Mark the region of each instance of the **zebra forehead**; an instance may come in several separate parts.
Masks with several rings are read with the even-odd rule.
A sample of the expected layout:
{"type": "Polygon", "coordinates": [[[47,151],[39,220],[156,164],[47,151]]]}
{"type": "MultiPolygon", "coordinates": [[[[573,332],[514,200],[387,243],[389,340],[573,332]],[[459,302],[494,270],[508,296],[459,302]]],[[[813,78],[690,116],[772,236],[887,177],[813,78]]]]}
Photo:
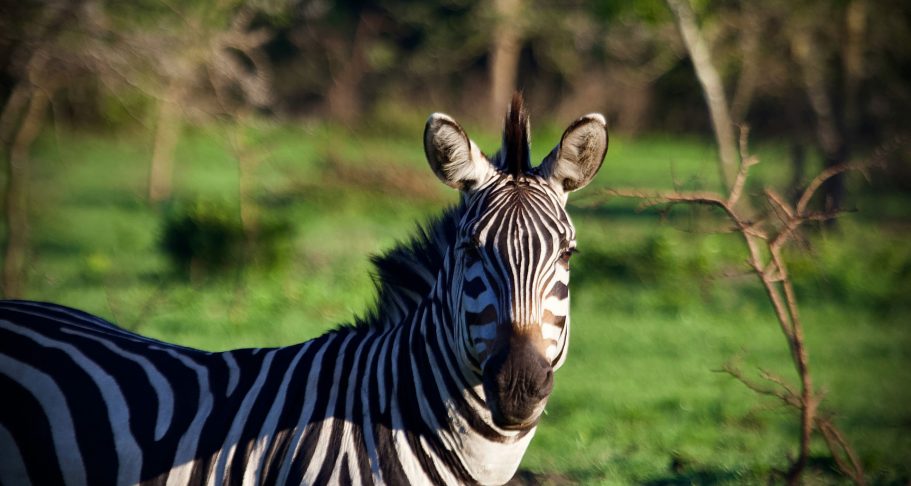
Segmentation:
{"type": "Polygon", "coordinates": [[[480,241],[492,237],[499,240],[521,238],[541,239],[555,241],[570,241],[574,239],[574,229],[560,199],[545,182],[535,176],[516,178],[505,175],[499,183],[491,186],[490,190],[480,196],[473,206],[474,217],[466,229],[470,236],[480,241]]]}

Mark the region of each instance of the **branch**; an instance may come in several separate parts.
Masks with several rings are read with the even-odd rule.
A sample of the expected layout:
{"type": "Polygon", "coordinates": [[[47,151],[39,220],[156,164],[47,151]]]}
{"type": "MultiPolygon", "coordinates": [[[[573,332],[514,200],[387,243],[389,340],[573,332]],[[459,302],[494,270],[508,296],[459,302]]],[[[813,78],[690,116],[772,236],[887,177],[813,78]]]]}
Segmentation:
{"type": "Polygon", "coordinates": [[[816,422],[817,427],[820,431],[840,471],[851,479],[856,485],[865,486],[865,482],[863,470],[860,460],[837,428],[831,421],[829,417],[817,417],[816,422]],[[846,464],[837,451],[841,451],[851,464],[846,464]]]}
{"type": "Polygon", "coordinates": [[[727,208],[727,203],[719,194],[710,192],[665,192],[623,188],[615,189],[609,188],[604,191],[607,195],[621,197],[642,199],[645,208],[667,203],[694,203],[718,206],[718,207],[727,208]]]}
{"type": "Polygon", "coordinates": [[[864,170],[872,164],[842,164],[826,168],[810,182],[795,207],[791,205],[773,189],[764,190],[770,209],[778,215],[780,223],[761,217],[758,224],[742,218],[735,209],[749,175],[749,168],[759,162],[747,153],[746,137],[748,132],[745,127],[741,132],[740,147],[741,161],[740,168],[727,198],[712,192],[667,192],[638,189],[607,189],[602,195],[642,199],[641,207],[646,208],[659,205],[696,204],[720,207],[742,235],[749,253],[748,264],[760,279],[774,310],[781,330],[786,339],[800,384],[799,390],[791,386],[781,378],[764,370],[760,372],[761,378],[777,386],[770,388],[750,380],[732,364],[726,364],[722,370],[758,394],[775,397],[800,412],[801,425],[798,457],[792,461],[786,475],[788,484],[798,484],[809,457],[811,436],[814,429],[822,434],[841,471],[857,484],[864,484],[862,467],[854,452],[832,424],[819,416],[818,407],[821,398],[814,391],[796,296],[781,251],[782,246],[792,239],[798,227],[806,221],[830,219],[839,215],[840,211],[808,212],[806,208],[813,195],[827,179],[849,170],[864,170]],[[763,224],[775,232],[773,237],[769,238],[763,224]],[[768,257],[763,252],[760,242],[765,241],[768,257]]]}
{"type": "Polygon", "coordinates": [[[735,206],[741,196],[742,190],[749,173],[749,169],[753,166],[759,163],[759,159],[754,156],[749,155],[747,142],[749,133],[749,127],[745,125],[740,127],[739,151],[741,160],[738,172],[731,187],[729,196],[727,202],[728,205],[735,206]]]}
{"type": "Polygon", "coordinates": [[[787,221],[794,218],[794,211],[786,201],[775,191],[767,187],[764,191],[765,196],[773,206],[785,215],[785,221],[787,221]]]}
{"type": "Polygon", "coordinates": [[[855,170],[863,172],[871,166],[868,164],[843,163],[828,167],[818,174],[809,184],[802,194],[796,206],[796,215],[803,215],[807,206],[815,193],[824,182],[837,175],[845,172],[855,170]]]}
{"type": "Polygon", "coordinates": [[[730,363],[726,363],[720,370],[714,370],[714,371],[728,374],[743,384],[752,391],[762,395],[771,396],[779,399],[787,405],[796,408],[801,408],[801,404],[798,396],[791,391],[786,385],[784,392],[764,387],[754,382],[745,376],[740,370],[730,363]]]}

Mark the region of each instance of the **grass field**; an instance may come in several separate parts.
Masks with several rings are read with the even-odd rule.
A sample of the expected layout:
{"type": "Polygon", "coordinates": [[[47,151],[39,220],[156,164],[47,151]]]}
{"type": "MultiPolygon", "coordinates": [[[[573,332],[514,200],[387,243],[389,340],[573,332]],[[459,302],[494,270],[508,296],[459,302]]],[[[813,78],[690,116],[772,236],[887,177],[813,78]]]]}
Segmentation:
{"type": "MultiPolygon", "coordinates": [[[[26,297],[80,307],[148,336],[211,350],[288,344],[308,339],[365,311],[374,300],[368,257],[408,238],[416,225],[455,201],[457,196],[437,181],[423,160],[420,119],[412,127],[368,127],[355,133],[321,124],[294,126],[257,122],[241,131],[224,125],[188,129],[176,151],[175,199],[203,201],[239,212],[239,172],[234,147],[255,158],[245,205],[260,220],[291,224],[278,265],[233,269],[214,275],[178,276],[159,247],[166,208],[149,206],[144,199],[151,141],[147,135],[127,134],[112,137],[61,130],[45,133],[34,149],[31,171],[31,234],[26,297]]],[[[548,483],[635,484],[765,484],[796,449],[798,417],[774,401],[756,395],[726,375],[712,371],[737,358],[745,370],[769,369],[793,379],[784,340],[757,281],[748,277],[719,277],[725,271],[743,269],[744,251],[735,236],[705,232],[714,225],[710,214],[673,213],[665,223],[654,213],[637,213],[633,201],[598,202],[599,187],[713,188],[716,175],[712,147],[700,140],[654,136],[633,140],[615,137],[597,182],[570,201],[581,252],[573,267],[573,334],[568,363],[561,369],[544,419],[523,464],[523,477],[548,483]]],[[[845,216],[839,230],[813,234],[808,248],[789,253],[797,284],[815,381],[828,392],[825,403],[859,453],[873,484],[906,484],[911,477],[911,303],[911,257],[905,198],[887,193],[892,211],[874,218],[864,211],[884,200],[852,178],[849,184],[861,212],[845,216]]],[[[759,145],[756,150],[762,160],[749,191],[766,184],[781,187],[790,177],[783,148],[759,145]]],[[[812,484],[840,483],[821,441],[807,481],[812,484]]],[[[560,131],[546,127],[537,132],[533,152],[538,161],[558,139],[560,131]]],[[[495,149],[496,136],[475,136],[482,149],[495,149]]]]}

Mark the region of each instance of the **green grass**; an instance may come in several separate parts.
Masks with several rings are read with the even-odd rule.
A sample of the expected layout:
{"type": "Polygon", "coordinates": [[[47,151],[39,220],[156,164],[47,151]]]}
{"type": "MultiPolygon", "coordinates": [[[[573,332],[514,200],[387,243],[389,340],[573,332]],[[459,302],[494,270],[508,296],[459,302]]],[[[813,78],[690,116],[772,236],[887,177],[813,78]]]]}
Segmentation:
{"type": "MultiPolygon", "coordinates": [[[[704,233],[714,223],[708,214],[673,213],[664,224],[654,213],[637,213],[634,201],[598,201],[599,187],[714,188],[717,182],[713,148],[702,140],[654,136],[633,140],[616,137],[596,182],[570,202],[582,252],[574,262],[572,342],[568,362],[557,374],[555,392],[522,467],[540,481],[603,484],[765,484],[796,450],[797,416],[773,400],[755,395],[729,376],[714,371],[734,357],[752,374],[759,366],[793,379],[783,338],[758,283],[750,278],[718,278],[724,271],[743,268],[744,250],[736,236],[704,233]]],[[[210,277],[179,278],[159,249],[164,211],[144,201],[150,141],[146,135],[107,136],[63,131],[42,136],[33,152],[30,244],[27,297],[80,307],[154,338],[211,350],[288,344],[309,339],[365,311],[374,300],[368,256],[389,248],[458,197],[436,180],[424,161],[418,119],[412,133],[385,134],[382,126],[354,132],[322,124],[282,125],[258,122],[238,132],[243,145],[255,153],[250,204],[259,215],[293,223],[291,249],[284,263],[270,270],[245,268],[210,277]]],[[[860,214],[847,216],[840,233],[816,235],[809,251],[789,252],[800,298],[816,386],[828,391],[824,407],[838,412],[837,421],[861,456],[874,484],[904,484],[911,476],[911,394],[907,374],[911,360],[911,309],[907,301],[911,269],[906,229],[860,214]]],[[[237,208],[239,172],[227,125],[188,128],[176,151],[175,198],[220,201],[237,208]]],[[[783,147],[759,145],[755,150],[762,160],[749,193],[764,183],[780,187],[790,178],[783,147]]],[[[807,478],[811,484],[839,483],[822,443],[814,443],[814,465],[807,478]]],[[[545,156],[563,128],[544,127],[532,147],[536,158],[545,156]]],[[[495,150],[495,133],[476,136],[483,150],[495,150]]],[[[908,201],[899,194],[882,195],[900,209],[908,201]]],[[[856,192],[861,181],[852,179],[849,186],[856,192]]],[[[877,200],[866,190],[862,201],[877,200]]]]}

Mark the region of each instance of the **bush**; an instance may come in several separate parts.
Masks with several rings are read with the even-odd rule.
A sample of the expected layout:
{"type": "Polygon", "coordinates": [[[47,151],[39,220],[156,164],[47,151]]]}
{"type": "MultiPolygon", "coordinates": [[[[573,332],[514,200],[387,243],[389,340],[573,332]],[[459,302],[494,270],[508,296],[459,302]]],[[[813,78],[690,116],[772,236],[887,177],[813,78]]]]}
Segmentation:
{"type": "Polygon", "coordinates": [[[860,228],[851,228],[856,236],[849,238],[845,236],[822,238],[814,242],[812,251],[792,249],[787,255],[790,272],[798,293],[820,300],[841,302],[855,306],[861,306],[887,312],[908,305],[907,296],[911,290],[911,252],[901,239],[882,234],[867,234],[860,228]]]}
{"type": "Polygon", "coordinates": [[[198,200],[190,203],[175,203],[168,207],[164,214],[161,248],[171,261],[177,274],[192,278],[223,273],[250,265],[262,268],[271,268],[281,263],[289,253],[293,228],[287,221],[273,220],[260,221],[254,234],[246,234],[239,216],[239,210],[235,206],[221,202],[198,200]]]}
{"type": "Polygon", "coordinates": [[[177,272],[185,276],[196,276],[202,274],[220,273],[235,267],[243,258],[244,232],[237,210],[225,204],[208,201],[197,200],[191,203],[174,203],[165,210],[161,244],[161,248],[171,260],[177,272]]]}

